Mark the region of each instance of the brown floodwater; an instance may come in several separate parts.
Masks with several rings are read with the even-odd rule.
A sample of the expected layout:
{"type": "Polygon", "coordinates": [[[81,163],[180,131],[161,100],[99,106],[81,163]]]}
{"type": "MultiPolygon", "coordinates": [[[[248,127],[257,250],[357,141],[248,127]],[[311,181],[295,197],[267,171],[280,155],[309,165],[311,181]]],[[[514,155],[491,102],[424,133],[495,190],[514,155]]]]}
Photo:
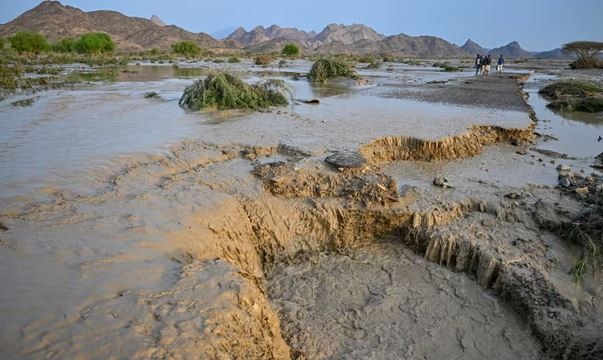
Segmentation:
{"type": "MultiPolygon", "coordinates": [[[[184,87],[192,82],[191,73],[178,74],[170,66],[131,66],[114,81],[95,83],[74,89],[43,92],[31,107],[14,107],[9,99],[0,103],[0,220],[9,228],[0,233],[0,347],[5,358],[105,358],[113,355],[144,358],[157,336],[157,324],[169,324],[174,318],[160,316],[152,304],[193,303],[201,290],[208,308],[239,295],[232,287],[222,287],[222,278],[239,272],[205,266],[187,292],[180,288],[184,266],[192,257],[211,258],[211,252],[204,247],[212,237],[212,231],[199,231],[199,224],[238,224],[249,221],[234,204],[256,199],[268,202],[268,217],[287,216],[285,203],[280,216],[250,173],[253,167],[248,161],[232,155],[247,146],[273,146],[282,143],[321,158],[335,150],[354,150],[378,137],[402,135],[430,139],[464,133],[472,124],[490,124],[511,128],[527,126],[531,121],[527,113],[378,97],[379,78],[394,81],[413,81],[413,69],[405,68],[375,73],[372,86],[344,91],[312,87],[305,81],[284,77],[298,99],[321,98],[320,105],[294,104],[262,113],[220,112],[186,112],[177,103],[184,87]],[[160,98],[146,99],[145,92],[159,92],[160,98]]],[[[506,339],[525,339],[492,344],[494,350],[536,355],[540,350],[513,313],[460,275],[430,268],[407,278],[405,272],[424,265],[411,254],[399,253],[386,262],[402,283],[416,283],[424,306],[431,306],[431,299],[444,294],[454,316],[471,316],[466,334],[439,328],[437,320],[447,316],[446,311],[421,311],[422,320],[431,323],[439,337],[456,332],[462,347],[475,347],[472,358],[481,357],[478,347],[504,332],[506,339]]],[[[476,158],[444,163],[419,164],[402,161],[385,167],[400,183],[428,188],[435,173],[462,178],[466,171],[493,184],[502,178],[505,186],[520,186],[528,182],[550,184],[554,170],[528,160],[506,156],[515,152],[510,146],[496,146],[476,158]],[[521,171],[521,177],[504,178],[509,171],[521,171]]],[[[343,284],[353,284],[376,255],[364,252],[358,254],[360,260],[338,257],[317,259],[320,268],[308,269],[293,265],[283,270],[294,274],[320,272],[327,280],[323,292],[343,284]]],[[[289,298],[303,295],[303,280],[273,277],[271,285],[279,287],[273,298],[281,304],[289,298]]],[[[405,344],[419,344],[433,331],[424,326],[416,337],[406,328],[388,338],[393,345],[397,335],[406,338],[405,344]]],[[[256,79],[264,69],[245,64],[212,64],[250,73],[249,79],[256,79]]],[[[402,304],[384,304],[377,310],[386,315],[388,306],[396,306],[392,321],[405,321],[408,309],[402,304]]],[[[287,71],[307,71],[309,63],[294,62],[287,71]]],[[[470,185],[460,183],[454,193],[461,197],[470,192],[470,185]]],[[[419,70],[415,78],[447,76],[419,70]]],[[[404,295],[413,307],[421,306],[411,292],[404,295]]],[[[587,133],[592,125],[579,122],[572,125],[587,133]]],[[[415,352],[430,355],[421,345],[412,345],[415,352]]],[[[246,233],[233,227],[233,240],[246,233]]],[[[594,148],[583,148],[576,155],[583,156],[594,148]]],[[[406,291],[398,288],[383,286],[385,291],[406,291]]],[[[560,131],[560,143],[571,142],[560,131]]],[[[356,296],[370,302],[370,293],[356,296]]],[[[339,348],[332,350],[333,356],[346,352],[339,348]]],[[[366,325],[380,328],[372,319],[366,325]]],[[[355,297],[346,306],[355,307],[355,297]]]]}

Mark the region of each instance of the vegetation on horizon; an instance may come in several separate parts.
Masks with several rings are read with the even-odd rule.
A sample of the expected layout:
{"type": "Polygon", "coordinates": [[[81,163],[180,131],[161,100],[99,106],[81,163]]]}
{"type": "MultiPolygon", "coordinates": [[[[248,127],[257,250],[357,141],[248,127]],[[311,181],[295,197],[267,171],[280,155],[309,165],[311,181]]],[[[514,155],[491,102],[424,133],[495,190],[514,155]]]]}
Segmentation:
{"type": "Polygon", "coordinates": [[[309,79],[313,82],[317,82],[326,83],[330,79],[340,77],[356,78],[357,76],[349,65],[344,62],[332,59],[318,59],[313,65],[310,71],[309,75],[309,79]]]}
{"type": "Polygon", "coordinates": [[[172,49],[174,53],[187,57],[193,57],[197,56],[201,54],[201,48],[195,43],[191,41],[185,40],[172,44],[172,49]]]}
{"type": "Polygon", "coordinates": [[[75,50],[80,53],[93,54],[98,54],[111,53],[115,50],[116,46],[109,35],[105,33],[98,32],[89,33],[83,34],[80,38],[75,44],[75,50]]]}
{"type": "Polygon", "coordinates": [[[41,34],[36,32],[26,31],[22,31],[17,33],[9,39],[12,48],[16,50],[17,52],[22,53],[38,54],[45,51],[49,49],[49,45],[45,37],[41,34]]]}
{"type": "Polygon", "coordinates": [[[292,57],[294,57],[298,55],[300,51],[299,47],[296,44],[292,43],[287,43],[283,48],[281,54],[285,56],[292,57]]]}
{"type": "Polygon", "coordinates": [[[563,45],[562,50],[568,53],[573,53],[579,58],[570,64],[570,67],[574,69],[603,68],[603,61],[597,57],[603,50],[603,42],[585,41],[578,41],[569,43],[563,45]]]}
{"type": "Polygon", "coordinates": [[[179,102],[180,106],[191,110],[196,111],[206,108],[214,108],[222,110],[227,109],[236,109],[257,110],[274,106],[285,106],[289,104],[283,92],[288,91],[283,80],[269,79],[264,80],[252,85],[247,84],[239,78],[233,75],[222,72],[210,74],[207,78],[198,80],[191,85],[186,87],[182,96],[179,102]]]}

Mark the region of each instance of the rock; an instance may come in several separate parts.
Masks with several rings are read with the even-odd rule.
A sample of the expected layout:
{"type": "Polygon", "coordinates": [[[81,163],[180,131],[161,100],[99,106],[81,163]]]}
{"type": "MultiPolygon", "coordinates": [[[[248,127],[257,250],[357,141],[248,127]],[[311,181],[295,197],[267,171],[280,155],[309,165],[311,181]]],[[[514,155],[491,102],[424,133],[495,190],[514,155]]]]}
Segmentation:
{"type": "Polygon", "coordinates": [[[589,188],[587,187],[579,187],[581,188],[576,188],[575,191],[578,194],[583,195],[587,195],[589,192],[589,188]]]}
{"type": "Polygon", "coordinates": [[[450,185],[448,181],[445,177],[435,177],[433,181],[433,183],[436,187],[437,186],[445,188],[450,188],[454,187],[450,185]]]}
{"type": "Polygon", "coordinates": [[[549,157],[554,158],[561,158],[565,156],[566,158],[567,156],[566,154],[562,154],[558,152],[550,150],[537,148],[533,148],[532,150],[549,157]]]}
{"type": "Polygon", "coordinates": [[[520,155],[527,155],[527,151],[523,150],[517,150],[516,153],[520,155]]]}
{"type": "Polygon", "coordinates": [[[493,227],[495,225],[495,221],[492,219],[485,219],[480,223],[485,227],[493,227]]]}
{"type": "Polygon", "coordinates": [[[343,152],[338,152],[326,158],[325,162],[338,168],[358,168],[366,166],[366,160],[359,152],[351,151],[341,151],[343,152]]]}
{"type": "Polygon", "coordinates": [[[158,93],[153,91],[149,91],[151,92],[147,92],[144,94],[144,98],[158,98],[160,97],[158,93]]]}
{"type": "Polygon", "coordinates": [[[595,157],[595,163],[592,165],[591,166],[598,169],[603,169],[603,152],[601,153],[595,157]]]}
{"type": "Polygon", "coordinates": [[[517,192],[513,192],[515,191],[509,193],[503,196],[510,199],[521,199],[525,197],[525,196],[517,192]]]}
{"type": "Polygon", "coordinates": [[[311,99],[309,100],[302,100],[303,103],[308,104],[320,104],[320,100],[318,99],[311,99]]]}
{"type": "Polygon", "coordinates": [[[571,187],[571,182],[568,176],[561,176],[559,180],[559,185],[562,187],[567,188],[571,187]]]}
{"type": "Polygon", "coordinates": [[[567,172],[571,171],[571,167],[569,165],[565,164],[561,164],[557,166],[556,170],[560,172],[567,172]]]}

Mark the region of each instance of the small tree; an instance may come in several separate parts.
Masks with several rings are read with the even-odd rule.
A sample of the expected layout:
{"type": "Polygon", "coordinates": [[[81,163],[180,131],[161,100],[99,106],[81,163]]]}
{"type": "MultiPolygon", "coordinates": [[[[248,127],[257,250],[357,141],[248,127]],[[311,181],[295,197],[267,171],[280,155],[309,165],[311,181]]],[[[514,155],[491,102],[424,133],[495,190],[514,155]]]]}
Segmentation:
{"type": "Polygon", "coordinates": [[[568,43],[563,45],[562,50],[574,54],[579,58],[569,66],[573,68],[590,68],[597,67],[601,66],[600,62],[597,58],[597,55],[603,51],[603,42],[585,41],[579,41],[568,43]]]}
{"type": "Polygon", "coordinates": [[[46,39],[42,34],[34,32],[27,31],[23,31],[17,33],[9,39],[12,47],[12,48],[21,53],[31,53],[38,54],[41,52],[46,51],[49,47],[48,43],[46,39]]]}
{"type": "Polygon", "coordinates": [[[76,46],[77,40],[72,38],[63,38],[51,46],[51,49],[56,52],[60,52],[64,53],[68,52],[72,52],[76,50],[76,46]]]}
{"type": "Polygon", "coordinates": [[[197,56],[201,53],[200,47],[195,43],[191,41],[187,41],[185,40],[172,44],[172,49],[174,53],[188,57],[192,57],[197,56]]]}
{"type": "Polygon", "coordinates": [[[105,33],[87,33],[82,35],[75,45],[75,49],[80,53],[97,54],[105,53],[109,53],[115,50],[115,44],[109,35],[105,33]]]}
{"type": "Polygon", "coordinates": [[[4,45],[4,38],[0,37],[0,49],[3,49],[4,45]]]}
{"type": "Polygon", "coordinates": [[[282,50],[282,55],[293,57],[298,55],[300,50],[299,51],[299,47],[296,44],[292,43],[288,43],[290,44],[286,44],[282,50]]]}

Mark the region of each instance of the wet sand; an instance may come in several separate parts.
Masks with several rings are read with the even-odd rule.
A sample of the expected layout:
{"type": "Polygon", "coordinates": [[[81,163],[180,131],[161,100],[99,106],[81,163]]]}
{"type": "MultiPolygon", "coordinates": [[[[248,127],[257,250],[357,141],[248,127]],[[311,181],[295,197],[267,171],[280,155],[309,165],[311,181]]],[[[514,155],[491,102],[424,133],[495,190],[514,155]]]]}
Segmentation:
{"type": "MultiPolygon", "coordinates": [[[[97,144],[69,154],[48,150],[48,157],[67,158],[75,167],[58,167],[55,175],[43,166],[28,167],[19,165],[45,153],[11,152],[5,146],[1,156],[16,170],[2,173],[3,186],[23,182],[4,193],[0,220],[8,229],[0,233],[2,333],[0,344],[6,357],[39,358],[110,357],[149,358],[242,357],[249,358],[330,357],[441,358],[429,349],[437,345],[463,359],[509,354],[509,358],[530,358],[565,350],[543,339],[576,341],[573,330],[585,317],[600,325],[598,286],[595,281],[582,289],[574,286],[567,272],[570,261],[559,254],[572,253],[554,236],[539,228],[532,215],[539,199],[577,213],[582,205],[551,188],[556,182],[555,166],[530,150],[534,122],[515,78],[506,77],[472,85],[509,89],[501,102],[475,107],[461,101],[392,99],[390,85],[379,85],[384,77],[404,88],[408,74],[382,71],[374,77],[374,86],[323,98],[319,106],[295,105],[265,113],[186,113],[177,108],[177,88],[187,81],[96,86],[90,90],[104,97],[116,91],[121,95],[105,108],[119,109],[112,120],[162,113],[151,123],[171,122],[176,135],[140,136],[136,124],[105,123],[129,141],[126,148],[117,149],[103,137],[79,135],[82,142],[97,144]],[[398,148],[407,142],[397,142],[396,157],[369,157],[364,167],[340,171],[324,163],[325,157],[339,151],[359,151],[368,146],[377,154],[380,139],[389,137],[419,140],[423,148],[398,148]],[[489,140],[475,147],[467,136],[474,124],[489,140]],[[432,178],[441,175],[448,176],[455,189],[434,188],[432,178]],[[159,88],[163,101],[143,99],[143,91],[159,88]],[[433,160],[413,159],[427,150],[433,152],[433,160]],[[523,194],[521,201],[503,197],[512,191],[523,194]],[[518,237],[527,240],[523,246],[515,244],[518,237]],[[168,142],[158,151],[153,144],[168,142]],[[523,299],[520,293],[539,294],[523,299]],[[554,299],[542,305],[540,298],[554,299]]],[[[46,101],[72,105],[71,94],[49,93],[49,98],[27,109],[35,114],[47,109],[46,101]]],[[[318,94],[304,82],[289,80],[299,99],[318,94]]],[[[66,114],[47,111],[45,121],[58,124],[54,131],[58,134],[66,114]]],[[[0,114],[13,122],[24,121],[15,109],[4,108],[0,114]]],[[[566,162],[577,169],[587,169],[592,156],[566,162]]],[[[22,147],[40,145],[40,136],[22,136],[22,147]]]]}

